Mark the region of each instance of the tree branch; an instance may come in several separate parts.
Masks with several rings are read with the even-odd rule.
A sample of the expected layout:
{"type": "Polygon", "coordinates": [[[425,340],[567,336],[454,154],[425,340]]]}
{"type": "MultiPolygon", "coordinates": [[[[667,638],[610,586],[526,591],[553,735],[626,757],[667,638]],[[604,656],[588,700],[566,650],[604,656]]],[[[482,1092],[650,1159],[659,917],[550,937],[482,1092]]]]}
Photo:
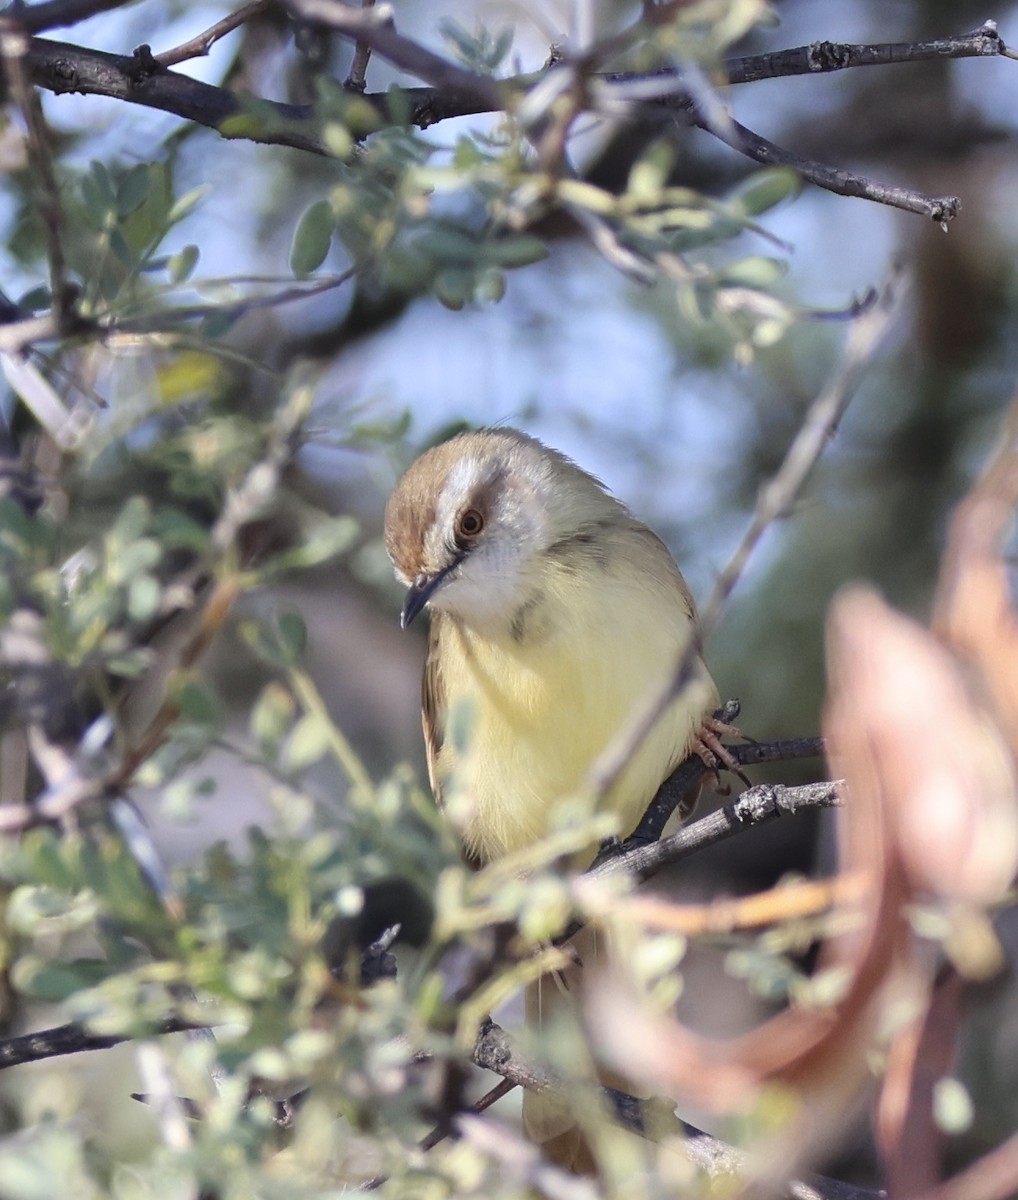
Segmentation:
{"type": "Polygon", "coordinates": [[[930,196],[916,190],[881,183],[844,168],[834,167],[803,157],[768,140],[731,118],[723,122],[709,121],[694,113],[692,122],[738,152],[762,164],[791,167],[806,181],[839,195],[865,199],[928,217],[946,229],[947,223],[958,215],[962,201],[956,196],[930,196]]]}
{"type": "MultiPolygon", "coordinates": [[[[245,113],[262,119],[236,135],[262,143],[284,145],[317,154],[326,154],[312,106],[243,97],[165,69],[164,62],[142,47],[132,56],[111,54],[65,43],[33,38],[26,59],[34,84],[58,94],[72,92],[107,96],[157,109],[218,131],[227,118],[245,113]]],[[[387,7],[360,10],[328,0],[295,0],[291,6],[307,19],[315,19],[366,47],[394,65],[429,82],[433,86],[403,88],[411,125],[423,128],[451,118],[503,110],[515,94],[522,94],[545,76],[543,72],[497,80],[464,69],[396,32],[387,7]]],[[[858,45],[823,42],[771,54],[733,58],[723,66],[726,82],[732,85],[788,75],[814,74],[860,66],[903,63],[946,58],[1016,56],[1002,41],[993,21],[970,34],[931,42],[858,45]]],[[[16,12],[23,29],[34,32],[115,7],[121,2],[55,0],[16,12]]],[[[689,109],[691,98],[679,72],[667,71],[650,74],[614,73],[592,77],[620,89],[651,81],[661,86],[653,104],[666,110],[689,109]]],[[[868,189],[847,171],[840,180],[834,169],[813,163],[820,186],[847,184],[843,193],[895,204],[895,190],[872,182],[868,189]],[[826,182],[823,172],[835,172],[826,182]]],[[[742,153],[780,155],[812,180],[809,160],[799,159],[746,130],[745,144],[733,146],[742,153]]],[[[901,188],[904,209],[932,215],[939,203],[950,217],[945,198],[922,198],[901,188]]],[[[364,94],[385,122],[395,119],[387,93],[364,94]]]]}
{"type": "Polygon", "coordinates": [[[735,800],[715,811],[684,826],[674,834],[648,845],[638,843],[634,846],[631,839],[621,844],[621,852],[611,846],[589,871],[596,878],[622,870],[642,881],[650,878],[664,866],[680,861],[745,829],[788,815],[794,815],[810,809],[840,806],[843,799],[843,783],[826,781],[793,787],[777,784],[760,784],[746,790],[735,800]]]}
{"type": "MultiPolygon", "coordinates": [[[[472,1053],[475,1064],[533,1092],[567,1091],[570,1084],[542,1064],[520,1058],[509,1035],[499,1025],[489,1022],[482,1029],[472,1053]]],[[[675,1121],[685,1136],[681,1149],[693,1164],[712,1178],[737,1176],[745,1170],[745,1156],[735,1147],[676,1117],[675,1121]]],[[[785,1193],[792,1200],[875,1200],[879,1193],[815,1175],[810,1182],[792,1180],[785,1193]]],[[[603,1087],[602,1092],[618,1122],[635,1133],[644,1134],[643,1102],[617,1089],[603,1087]]]]}
{"type": "MultiPolygon", "coordinates": [[[[637,826],[625,841],[627,847],[657,842],[673,812],[693,788],[697,787],[708,770],[699,755],[694,753],[688,756],[661,785],[637,826]]],[[[825,750],[823,738],[798,738],[765,743],[749,742],[724,747],[735,761],[741,766],[824,756],[825,750]]],[[[727,721],[735,719],[724,714],[721,719],[727,721]]]]}
{"type": "Polygon", "coordinates": [[[167,112],[219,132],[229,118],[245,115],[251,118],[235,136],[253,141],[286,146],[321,155],[327,154],[312,106],[287,104],[255,98],[248,98],[165,69],[144,46],[132,56],[118,55],[61,42],[32,38],[25,59],[32,84],[58,94],[74,93],[105,96],[167,112]]]}
{"type": "Polygon", "coordinates": [[[998,31],[996,21],[988,20],[978,29],[960,36],[913,43],[851,44],[823,41],[767,54],[729,58],[724,65],[725,82],[734,85],[768,79],[830,73],[856,67],[972,57],[1015,56],[1006,47],[998,31]]]}
{"type": "MultiPolygon", "coordinates": [[[[130,1035],[122,1034],[102,1035],[90,1033],[84,1026],[77,1023],[69,1023],[64,1025],[21,1036],[0,1040],[0,1070],[28,1063],[87,1051],[107,1049],[132,1039],[130,1035]]],[[[154,1036],[203,1028],[192,1023],[173,1017],[156,1024],[149,1032],[154,1036]]]]}
{"type": "Polygon", "coordinates": [[[489,106],[485,111],[499,111],[505,106],[507,97],[506,85],[512,85],[512,81],[501,82],[461,67],[397,32],[393,20],[392,7],[386,3],[378,7],[355,8],[338,0],[289,0],[287,6],[303,19],[316,21],[370,49],[391,64],[440,89],[464,93],[489,106]]]}
{"type": "Polygon", "coordinates": [[[50,150],[50,141],[38,94],[29,84],[25,71],[28,42],[26,34],[15,20],[4,18],[0,20],[0,57],[6,82],[25,122],[30,166],[36,192],[36,202],[45,230],[50,273],[50,286],[52,310],[59,332],[65,335],[74,324],[76,290],[69,284],[62,242],[62,212],[50,150]]]}

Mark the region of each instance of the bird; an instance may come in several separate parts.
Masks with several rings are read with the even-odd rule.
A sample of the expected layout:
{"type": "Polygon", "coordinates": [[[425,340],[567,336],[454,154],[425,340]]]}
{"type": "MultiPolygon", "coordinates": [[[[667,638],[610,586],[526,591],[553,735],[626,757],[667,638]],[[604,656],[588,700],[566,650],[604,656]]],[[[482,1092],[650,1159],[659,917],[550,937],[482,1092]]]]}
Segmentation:
{"type": "MultiPolygon", "coordinates": [[[[666,544],[599,481],[563,454],[522,431],[498,426],[463,432],[421,454],[400,479],[386,504],[384,539],[397,578],[406,588],[400,623],[406,628],[427,608],[431,623],[422,682],[422,720],[430,785],[440,806],[455,792],[458,830],[467,859],[480,867],[533,846],[556,828],[556,803],[583,792],[595,763],[669,679],[693,645],[689,681],[633,753],[598,805],[616,815],[618,837],[631,833],[662,782],[691,751],[708,757],[720,749],[718,734],[730,730],[713,719],[720,698],[698,645],[697,615],[690,591],[666,544]]],[[[569,1115],[532,1102],[530,1120],[524,1097],[524,1123],[533,1139],[549,1146],[568,1133],[569,1115]]],[[[590,845],[572,865],[588,866],[598,847],[590,845]]],[[[540,1011],[547,1002],[528,995],[528,1010],[540,1011]]]]}

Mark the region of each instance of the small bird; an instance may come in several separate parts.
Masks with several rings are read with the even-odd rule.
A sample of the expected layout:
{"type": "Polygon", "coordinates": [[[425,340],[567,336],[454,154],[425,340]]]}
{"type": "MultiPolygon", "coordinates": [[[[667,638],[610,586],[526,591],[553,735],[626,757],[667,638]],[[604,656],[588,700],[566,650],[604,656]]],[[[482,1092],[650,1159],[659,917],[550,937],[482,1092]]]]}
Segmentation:
{"type": "MultiPolygon", "coordinates": [[[[432,621],[423,681],[422,715],[430,781],[438,803],[451,792],[466,803],[458,822],[466,855],[481,865],[532,845],[552,831],[556,802],[582,791],[595,761],[671,676],[697,633],[694,603],[681,573],[663,542],[600,483],[562,454],[521,431],[497,428],[463,433],[423,454],[405,473],[386,504],[385,541],[397,577],[407,588],[401,623],[406,627],[427,607],[432,621]]],[[[697,649],[691,680],[645,738],[600,804],[618,815],[619,836],[630,834],[662,782],[690,752],[718,749],[717,690],[697,649]]],[[[548,1142],[564,1131],[555,1117],[534,1140],[548,1142]]],[[[591,846],[581,866],[589,864],[597,847],[591,846]]]]}

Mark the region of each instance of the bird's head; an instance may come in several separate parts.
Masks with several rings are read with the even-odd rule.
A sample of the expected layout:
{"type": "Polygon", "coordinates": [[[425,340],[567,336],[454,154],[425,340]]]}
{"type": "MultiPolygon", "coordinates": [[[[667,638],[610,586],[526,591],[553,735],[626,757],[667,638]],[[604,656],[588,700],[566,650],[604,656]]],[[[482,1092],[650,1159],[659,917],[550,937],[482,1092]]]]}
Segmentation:
{"type": "Polygon", "coordinates": [[[498,622],[516,611],[539,586],[542,563],[549,550],[606,506],[617,511],[618,505],[595,479],[562,455],[525,434],[507,428],[464,433],[426,452],[409,468],[392,493],[386,508],[385,542],[398,579],[409,588],[401,615],[404,628],[427,606],[456,615],[471,625],[498,622]]]}

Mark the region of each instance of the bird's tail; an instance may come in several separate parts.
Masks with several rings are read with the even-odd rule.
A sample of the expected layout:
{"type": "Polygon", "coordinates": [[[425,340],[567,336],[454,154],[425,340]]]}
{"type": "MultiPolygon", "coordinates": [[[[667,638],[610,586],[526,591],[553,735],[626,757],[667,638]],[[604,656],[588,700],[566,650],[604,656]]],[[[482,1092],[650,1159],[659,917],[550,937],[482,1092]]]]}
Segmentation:
{"type": "MultiPolygon", "coordinates": [[[[569,943],[575,958],[574,964],[544,976],[527,986],[525,996],[526,1021],[528,1028],[550,1032],[556,1024],[579,1021],[583,990],[592,978],[600,944],[603,951],[604,934],[588,927],[579,932],[569,943]]],[[[527,1137],[540,1147],[547,1160],[576,1174],[594,1174],[597,1167],[595,1155],[578,1122],[574,1106],[560,1093],[527,1091],[523,1098],[523,1125],[527,1137]]],[[[633,1093],[629,1082],[610,1072],[598,1070],[597,1083],[633,1093]]]]}

